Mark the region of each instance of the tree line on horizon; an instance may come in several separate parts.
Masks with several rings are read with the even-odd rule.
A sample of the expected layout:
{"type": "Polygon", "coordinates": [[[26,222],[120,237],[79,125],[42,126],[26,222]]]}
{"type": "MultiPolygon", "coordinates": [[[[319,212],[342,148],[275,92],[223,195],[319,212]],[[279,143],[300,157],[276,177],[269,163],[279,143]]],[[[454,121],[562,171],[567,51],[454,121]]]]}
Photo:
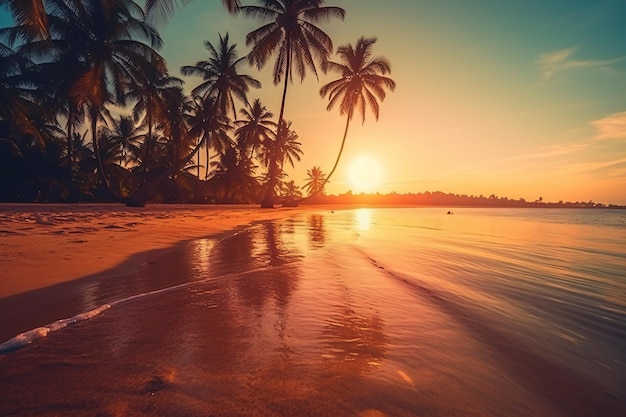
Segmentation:
{"type": "Polygon", "coordinates": [[[0,30],[0,201],[50,202],[97,201],[117,201],[140,207],[151,201],[179,203],[261,203],[261,207],[273,207],[279,197],[283,203],[294,203],[303,197],[303,191],[286,173],[284,168],[299,161],[303,153],[297,132],[285,117],[288,87],[295,77],[302,81],[308,73],[333,72],[340,77],[320,88],[320,96],[328,99],[327,111],[336,107],[347,120],[339,152],[328,175],[318,165],[308,170],[303,189],[309,196],[322,195],[339,162],[352,118],[359,112],[364,123],[367,108],[379,119],[380,103],[396,85],[388,75],[392,69],[387,58],[372,56],[376,38],[360,37],[354,45],[348,44],[337,47],[338,61],[332,61],[333,41],[317,24],[346,16],[342,8],[324,5],[325,0],[257,0],[258,5],[243,5],[237,0],[221,0],[228,12],[259,20],[262,25],[245,36],[250,52],[242,57],[226,32],[217,42],[204,41],[208,55],[179,69],[183,76],[197,76],[201,81],[186,95],[182,79],[171,75],[165,60],[158,52],[163,44],[157,23],[164,24],[180,4],[175,0],[146,0],[143,5],[131,0],[0,0],[13,16],[14,25],[0,30]],[[281,104],[277,118],[258,98],[248,98],[251,91],[262,87],[259,81],[245,72],[245,64],[261,71],[273,59],[273,84],[281,87],[281,104]],[[200,152],[205,153],[206,166],[200,166],[200,152]]]}
{"type": "Polygon", "coordinates": [[[589,200],[572,202],[568,201],[548,202],[541,197],[533,201],[527,200],[523,198],[513,199],[506,197],[500,197],[494,194],[488,196],[447,193],[439,191],[432,192],[428,191],[416,193],[403,193],[391,192],[386,194],[376,193],[367,193],[353,194],[351,190],[343,194],[333,195],[319,195],[309,201],[313,204],[336,205],[357,205],[370,206],[393,205],[421,206],[466,207],[521,207],[544,208],[601,208],[626,209],[624,205],[598,203],[589,200]]]}

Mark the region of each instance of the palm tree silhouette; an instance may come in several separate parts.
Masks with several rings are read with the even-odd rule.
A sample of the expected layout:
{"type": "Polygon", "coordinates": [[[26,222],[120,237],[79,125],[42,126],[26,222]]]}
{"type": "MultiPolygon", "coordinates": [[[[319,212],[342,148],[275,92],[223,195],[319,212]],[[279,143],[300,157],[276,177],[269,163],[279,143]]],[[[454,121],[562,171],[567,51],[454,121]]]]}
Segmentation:
{"type": "MultiPolygon", "coordinates": [[[[186,5],[193,3],[193,0],[146,0],[145,5],[146,12],[151,19],[161,22],[167,21],[174,13],[179,4],[186,5]]],[[[226,9],[232,14],[236,14],[238,12],[240,5],[240,0],[221,0],[226,9]]]]}
{"type": "Polygon", "coordinates": [[[190,114],[188,115],[189,135],[195,138],[199,138],[198,147],[204,146],[206,150],[207,163],[205,171],[205,179],[208,179],[210,167],[209,149],[212,147],[217,153],[223,153],[227,148],[232,147],[232,140],[227,134],[232,128],[229,118],[218,111],[215,97],[209,97],[203,99],[200,97],[195,97],[190,114]]]}
{"type": "Polygon", "coordinates": [[[312,196],[325,193],[326,175],[322,171],[320,167],[315,166],[311,169],[307,170],[307,178],[305,183],[303,189],[307,192],[308,196],[312,196]]]}
{"type": "MultiPolygon", "coordinates": [[[[22,50],[28,55],[38,57],[48,57],[73,64],[72,78],[67,80],[67,92],[71,108],[77,109],[86,108],[89,117],[93,148],[95,153],[100,181],[106,191],[110,191],[99,151],[98,134],[98,124],[109,116],[106,105],[110,103],[124,104],[125,93],[134,88],[139,88],[145,72],[155,71],[163,74],[166,70],[165,60],[155,51],[162,45],[161,38],[153,27],[145,23],[144,14],[136,2],[129,0],[108,1],[102,0],[82,0],[79,7],[71,7],[74,2],[68,0],[56,2],[55,7],[50,7],[47,17],[49,38],[45,39],[38,37],[27,43],[22,50]]],[[[25,33],[27,29],[17,27],[25,33]]]]}
{"type": "Polygon", "coordinates": [[[221,203],[248,203],[253,201],[257,196],[259,185],[254,175],[254,171],[256,167],[250,159],[242,158],[237,148],[226,148],[224,153],[219,154],[219,160],[210,163],[215,168],[209,181],[212,188],[216,189],[221,196],[221,203]]]}
{"type": "Polygon", "coordinates": [[[158,131],[159,126],[164,126],[168,120],[168,110],[167,99],[168,91],[182,89],[183,82],[180,78],[159,74],[155,72],[143,72],[144,79],[141,85],[127,93],[125,99],[130,100],[135,102],[132,111],[134,121],[141,124],[144,129],[141,144],[142,154],[137,162],[141,162],[140,167],[141,174],[146,174],[152,169],[156,167],[155,160],[151,155],[154,150],[158,136],[158,131]]]}
{"type": "MultiPolygon", "coordinates": [[[[259,69],[263,68],[272,55],[277,55],[273,70],[273,80],[275,85],[283,81],[283,90],[278,120],[279,126],[283,122],[288,84],[293,78],[293,68],[302,81],[308,68],[317,76],[316,61],[323,64],[328,58],[332,52],[333,46],[331,38],[315,24],[333,17],[344,18],[346,12],[338,7],[323,7],[324,0],[263,0],[261,6],[242,6],[238,10],[247,16],[257,18],[267,23],[246,35],[246,45],[252,45],[252,49],[248,56],[249,62],[259,69]]],[[[269,185],[261,206],[269,208],[273,207],[273,186],[275,181],[271,176],[275,171],[270,170],[269,185]]]]}
{"type": "MultiPolygon", "coordinates": [[[[236,118],[235,97],[247,104],[247,94],[250,88],[261,88],[259,81],[247,75],[238,73],[238,69],[243,62],[244,58],[239,58],[236,49],[236,44],[229,44],[229,36],[227,32],[224,37],[219,35],[220,41],[217,49],[210,41],[205,41],[205,46],[209,53],[208,60],[198,61],[195,65],[181,67],[182,74],[186,76],[196,76],[201,77],[203,81],[191,91],[192,95],[201,97],[205,101],[211,97],[212,102],[211,109],[226,117],[232,109],[233,120],[236,118]]],[[[205,146],[207,163],[205,178],[208,178],[209,168],[209,146],[205,146]]],[[[218,152],[223,151],[222,147],[218,147],[218,152]]]]}
{"type": "Polygon", "coordinates": [[[234,132],[237,139],[238,146],[245,157],[249,159],[253,158],[255,153],[265,140],[269,140],[274,131],[272,129],[276,129],[276,123],[272,122],[273,114],[264,107],[259,99],[255,99],[252,105],[248,104],[248,109],[244,108],[240,109],[240,113],[244,119],[234,121],[234,125],[238,128],[234,132]]]}
{"type": "Polygon", "coordinates": [[[386,96],[385,88],[395,91],[396,83],[385,75],[390,73],[391,69],[389,61],[383,57],[372,58],[372,45],[376,42],[377,38],[366,38],[362,37],[357,40],[355,48],[350,44],[339,46],[337,53],[341,59],[340,63],[329,61],[325,64],[326,70],[339,73],[341,77],[323,86],[320,90],[320,94],[324,99],[328,94],[329,102],[327,107],[329,111],[337,105],[339,105],[340,114],[347,117],[342,143],[334,166],[326,178],[323,185],[327,183],[337,168],[345,143],[350,122],[356,111],[361,112],[363,124],[365,120],[366,107],[370,108],[377,121],[379,116],[380,108],[378,100],[383,101],[386,96]]]}
{"type": "MultiPolygon", "coordinates": [[[[25,28],[30,37],[50,38],[48,16],[46,12],[46,5],[52,3],[50,0],[0,0],[0,6],[5,6],[9,9],[17,24],[25,28]]],[[[145,9],[148,16],[156,20],[165,21],[172,15],[179,4],[178,0],[146,0],[145,5],[145,9]]],[[[83,0],[63,0],[60,2],[55,2],[57,7],[67,7],[75,10],[82,6],[83,0]]],[[[240,6],[240,0],[222,0],[222,3],[230,13],[236,13],[240,6]]],[[[126,0],[99,0],[103,6],[110,6],[117,2],[126,0]]],[[[180,0],[183,5],[190,4],[194,0],[180,0]]]]}
{"type": "Polygon", "coordinates": [[[217,49],[210,41],[205,41],[205,46],[209,53],[208,60],[198,61],[194,66],[181,66],[181,73],[186,76],[196,76],[201,77],[203,81],[191,91],[192,96],[215,97],[218,110],[225,115],[232,110],[233,119],[236,119],[235,98],[247,104],[247,94],[250,88],[260,88],[262,83],[248,75],[237,73],[245,58],[239,58],[236,49],[236,44],[229,44],[229,33],[224,36],[219,35],[220,41],[217,49]]]}
{"type": "Polygon", "coordinates": [[[293,168],[295,161],[300,161],[302,153],[301,147],[301,143],[297,141],[298,137],[297,133],[291,129],[291,124],[283,121],[278,126],[275,138],[268,138],[263,141],[262,148],[259,157],[263,164],[268,168],[267,177],[267,187],[272,190],[272,194],[283,185],[281,179],[284,175],[284,166],[285,162],[289,163],[293,168]]]}

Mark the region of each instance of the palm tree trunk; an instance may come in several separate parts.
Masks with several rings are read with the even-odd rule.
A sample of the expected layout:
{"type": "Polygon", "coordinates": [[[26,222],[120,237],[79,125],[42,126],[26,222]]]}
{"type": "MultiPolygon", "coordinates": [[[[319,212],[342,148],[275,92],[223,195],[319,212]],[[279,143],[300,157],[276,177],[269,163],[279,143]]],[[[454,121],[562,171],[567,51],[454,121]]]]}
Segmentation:
{"type": "MultiPolygon", "coordinates": [[[[288,52],[285,75],[282,98],[277,127],[276,128],[276,134],[278,137],[278,129],[279,129],[284,116],[285,105],[291,66],[291,37],[288,36],[286,45],[288,52]]],[[[274,163],[271,159],[270,163],[268,187],[261,203],[261,208],[273,208],[274,190],[276,171],[271,168],[274,163]]]]}
{"type": "Polygon", "coordinates": [[[68,200],[71,202],[75,202],[77,199],[76,191],[74,181],[74,150],[73,135],[74,113],[70,107],[68,115],[67,130],[67,156],[68,178],[68,200]]]}
{"type": "Polygon", "coordinates": [[[348,115],[341,145],[337,158],[333,167],[329,174],[328,174],[319,188],[315,192],[308,196],[300,200],[299,202],[305,201],[319,194],[324,188],[328,181],[335,171],[337,167],[343,151],[351,119],[350,115],[348,115]]]}
{"type": "MultiPolygon", "coordinates": [[[[198,152],[197,167],[197,177],[199,181],[200,179],[200,155],[198,152]]],[[[198,139],[198,143],[197,141],[196,146],[197,148],[199,144],[201,140],[202,139],[198,139]]]]}
{"type": "Polygon", "coordinates": [[[209,142],[207,139],[205,148],[206,152],[206,163],[205,176],[205,180],[208,180],[209,175],[210,163],[210,155],[209,142]]]}
{"type": "Polygon", "coordinates": [[[145,142],[145,146],[144,159],[142,169],[143,173],[145,173],[149,170],[148,167],[150,156],[151,145],[152,137],[152,122],[151,101],[148,102],[149,106],[146,111],[147,111],[147,117],[148,129],[145,142]]]}
{"type": "Polygon", "coordinates": [[[280,110],[279,114],[278,125],[280,125],[280,123],[283,119],[284,115],[284,111],[286,103],[286,98],[288,86],[288,81],[290,76],[291,62],[291,37],[288,37],[287,42],[287,46],[288,52],[284,84],[280,110]]]}
{"type": "Polygon", "coordinates": [[[92,141],[97,164],[97,169],[98,173],[99,181],[104,188],[105,196],[108,199],[112,199],[118,201],[122,200],[112,191],[104,170],[97,134],[97,127],[98,109],[94,108],[91,112],[91,119],[92,141]]]}

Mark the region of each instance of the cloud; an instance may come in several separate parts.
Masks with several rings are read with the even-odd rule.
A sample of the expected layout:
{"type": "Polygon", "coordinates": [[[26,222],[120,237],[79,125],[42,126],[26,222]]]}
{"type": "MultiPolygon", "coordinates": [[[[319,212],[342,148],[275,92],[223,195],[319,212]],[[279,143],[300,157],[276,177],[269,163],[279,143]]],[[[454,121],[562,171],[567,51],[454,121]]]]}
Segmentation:
{"type": "Polygon", "coordinates": [[[590,123],[595,126],[598,132],[596,138],[597,139],[626,139],[626,111],[623,112],[615,113],[611,115],[595,121],[590,123]]]}
{"type": "Polygon", "coordinates": [[[545,54],[539,56],[538,63],[544,78],[548,79],[558,72],[570,69],[579,68],[608,67],[624,59],[624,57],[608,60],[577,60],[572,57],[577,48],[569,48],[545,54]]]}

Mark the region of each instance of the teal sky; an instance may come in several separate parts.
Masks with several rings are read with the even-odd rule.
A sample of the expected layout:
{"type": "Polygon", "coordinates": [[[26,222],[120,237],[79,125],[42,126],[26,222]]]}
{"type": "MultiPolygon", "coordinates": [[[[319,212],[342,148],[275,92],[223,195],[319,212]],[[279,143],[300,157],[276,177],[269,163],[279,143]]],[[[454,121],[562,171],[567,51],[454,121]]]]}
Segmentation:
{"type": "MultiPolygon", "coordinates": [[[[383,103],[378,123],[369,113],[363,126],[358,119],[352,123],[342,161],[327,190],[332,193],[375,189],[381,192],[443,191],[464,194],[505,196],[530,200],[562,201],[590,200],[626,204],[626,0],[471,0],[393,0],[334,0],[326,3],[346,9],[346,20],[321,24],[337,45],[355,42],[361,36],[379,38],[373,50],[392,62],[392,76],[399,86],[383,103]],[[361,174],[349,172],[354,161],[365,154],[372,165],[361,174]],[[367,185],[367,173],[380,172],[378,184],[367,185]]],[[[345,122],[336,111],[326,112],[326,102],[317,94],[321,85],[334,79],[334,74],[320,75],[319,82],[311,72],[304,82],[290,85],[285,116],[299,135],[305,156],[295,169],[287,170],[291,178],[301,185],[313,164],[329,172],[338,151],[345,122]]],[[[166,44],[162,51],[173,75],[180,75],[179,68],[205,58],[204,40],[217,42],[219,33],[229,32],[243,56],[247,51],[245,35],[260,24],[240,16],[230,17],[217,0],[199,0],[180,10],[161,32],[166,44]]],[[[266,106],[278,114],[281,89],[271,83],[269,64],[260,74],[254,67],[248,70],[264,84],[262,90],[252,92],[249,98],[259,97],[266,106]]],[[[188,90],[195,86],[198,80],[188,79],[188,90]]]]}

